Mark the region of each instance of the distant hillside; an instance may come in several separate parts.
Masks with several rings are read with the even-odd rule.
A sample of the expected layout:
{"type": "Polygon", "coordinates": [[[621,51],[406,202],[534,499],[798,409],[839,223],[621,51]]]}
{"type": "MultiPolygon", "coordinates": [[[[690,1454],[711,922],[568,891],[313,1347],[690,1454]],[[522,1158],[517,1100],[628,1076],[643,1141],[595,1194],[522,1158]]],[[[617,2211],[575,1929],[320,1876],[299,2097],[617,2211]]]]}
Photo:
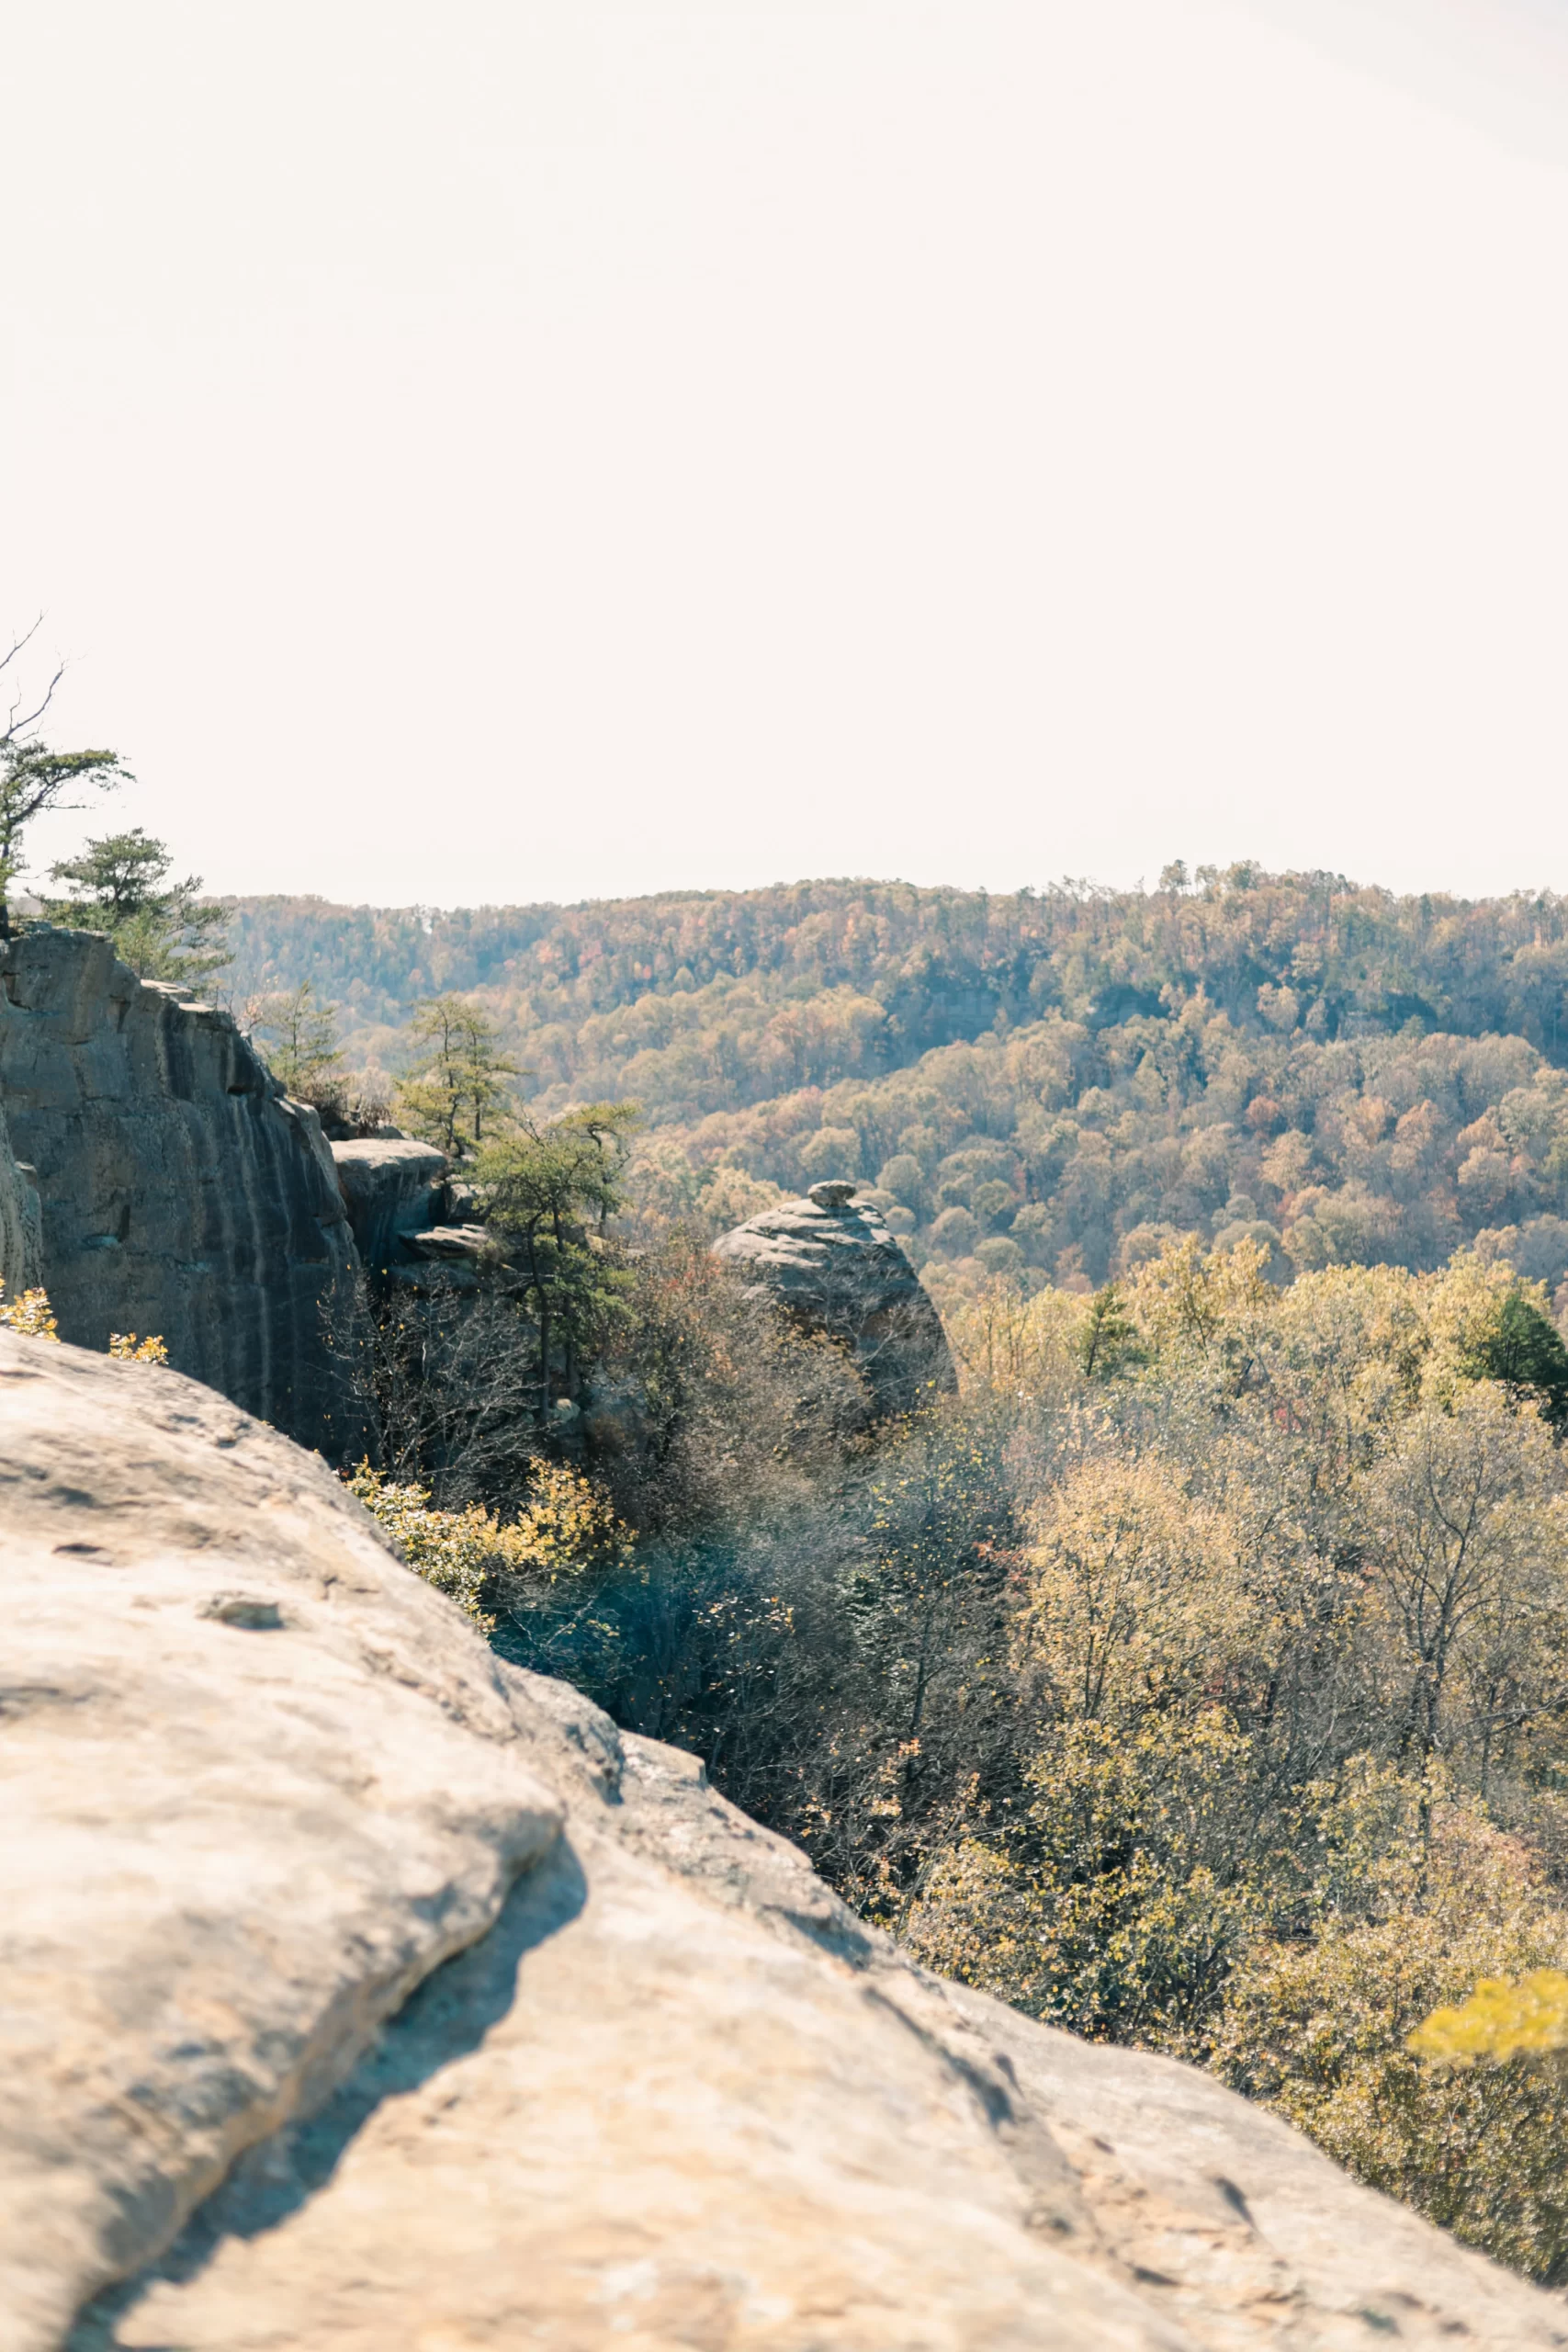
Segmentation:
{"type": "Polygon", "coordinates": [[[500,1023],[542,1113],[575,1099],[635,1096],[650,1119],[644,1179],[671,1207],[694,1199],[720,1162],[790,1188],[831,1171],[879,1182],[919,1254],[1033,1268],[1076,1285],[1137,1260],[1168,1230],[1251,1231],[1277,1242],[1279,1268],[1353,1259],[1435,1264],[1465,1239],[1514,1256],[1554,1284],[1568,1270],[1568,901],[1548,895],[1474,901],[1396,896],[1325,874],[1272,876],[1243,865],[1134,894],[1071,888],[1007,898],[851,880],[556,907],[437,911],[338,908],[310,898],[233,900],[234,1000],[310,979],[338,1012],[350,1058],[396,1071],[408,1012],[420,996],[447,989],[475,993],[500,1023]]]}

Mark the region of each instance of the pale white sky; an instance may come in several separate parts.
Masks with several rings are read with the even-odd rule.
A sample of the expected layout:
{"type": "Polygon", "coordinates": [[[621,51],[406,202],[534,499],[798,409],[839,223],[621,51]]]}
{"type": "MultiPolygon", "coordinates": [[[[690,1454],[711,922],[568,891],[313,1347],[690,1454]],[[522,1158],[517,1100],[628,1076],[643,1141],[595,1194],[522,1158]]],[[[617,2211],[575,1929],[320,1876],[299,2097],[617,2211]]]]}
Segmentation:
{"type": "Polygon", "coordinates": [[[0,627],[47,612],[39,650],[71,658],[58,735],[121,747],[141,785],[101,813],[164,833],[212,887],[456,904],[860,873],[1006,888],[1066,873],[1127,882],[1175,857],[1327,865],[1406,888],[1568,887],[1568,0],[455,0],[51,1],[9,19],[0,167],[0,627]]]}

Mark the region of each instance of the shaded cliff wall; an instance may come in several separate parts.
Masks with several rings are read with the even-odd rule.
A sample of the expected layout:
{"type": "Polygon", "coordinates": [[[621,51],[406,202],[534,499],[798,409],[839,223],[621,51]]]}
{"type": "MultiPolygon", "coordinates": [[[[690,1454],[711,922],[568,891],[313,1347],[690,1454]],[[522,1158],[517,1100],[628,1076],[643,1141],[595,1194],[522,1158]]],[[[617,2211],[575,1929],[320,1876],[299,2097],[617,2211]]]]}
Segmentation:
{"type": "Polygon", "coordinates": [[[290,1102],[228,1014],[166,988],[140,982],[100,935],[39,927],[0,947],[0,1102],[16,1157],[37,1169],[41,1206],[41,1278],[66,1340],[102,1351],[113,1331],[162,1335],[173,1364],[288,1434],[335,1457],[350,1450],[360,1431],[344,1398],[341,1358],[353,1339],[357,1260],[331,1158],[314,1112],[290,1102]]]}
{"type": "Polygon", "coordinates": [[[38,1193],[32,1179],[33,1171],[18,1166],[12,1151],[8,1129],[0,1110],[0,1283],[6,1296],[13,1299],[39,1280],[41,1248],[41,1223],[38,1193]]]}

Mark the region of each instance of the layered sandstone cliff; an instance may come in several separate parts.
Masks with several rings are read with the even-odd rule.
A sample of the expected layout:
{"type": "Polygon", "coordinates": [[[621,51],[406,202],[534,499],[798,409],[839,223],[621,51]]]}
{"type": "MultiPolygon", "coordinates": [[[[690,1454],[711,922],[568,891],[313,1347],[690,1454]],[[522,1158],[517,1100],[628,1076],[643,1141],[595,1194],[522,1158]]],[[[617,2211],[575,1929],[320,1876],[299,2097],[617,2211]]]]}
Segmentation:
{"type": "MultiPolygon", "coordinates": [[[[36,1265],[67,1340],[104,1350],[113,1331],[162,1335],[175,1364],[306,1443],[342,1453],[355,1437],[339,1360],[352,1346],[356,1258],[332,1159],[313,1112],[287,1101],[261,1059],[221,1010],[188,1001],[188,992],[140,982],[97,934],[38,927],[0,947],[0,1101],[14,1156],[36,1169],[42,1218],[36,1265]]],[[[0,1170],[0,1249],[9,1250],[5,1183],[0,1170]]]]}
{"type": "Polygon", "coordinates": [[[8,1129],[0,1107],[0,1287],[13,1299],[38,1281],[41,1261],[41,1219],[35,1171],[17,1164],[12,1151],[8,1129]]]}
{"type": "Polygon", "coordinates": [[[187,1380],[0,1333],[0,1596],[7,1643],[0,1781],[0,2341],[8,2352],[184,2346],[186,2352],[1330,2352],[1362,2344],[1549,2347],[1568,2338],[1564,2310],[1347,2178],[1284,2126],[1175,2063],[1087,2046],[922,1974],[835,1901],[799,1856],[710,1792],[694,1758],[624,1736],[567,1687],[506,1668],[453,1608],[411,1575],[321,1464],[187,1380]]]}

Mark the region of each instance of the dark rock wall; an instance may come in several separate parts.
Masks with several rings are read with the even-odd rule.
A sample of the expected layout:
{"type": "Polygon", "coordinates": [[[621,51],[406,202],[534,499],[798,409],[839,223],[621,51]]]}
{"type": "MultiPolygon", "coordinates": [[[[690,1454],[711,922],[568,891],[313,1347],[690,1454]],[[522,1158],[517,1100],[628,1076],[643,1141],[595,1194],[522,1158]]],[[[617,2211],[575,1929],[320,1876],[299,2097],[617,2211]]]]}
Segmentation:
{"type": "Polygon", "coordinates": [[[346,1399],[343,1366],[354,1341],[358,1263],[331,1154],[312,1110],[291,1103],[226,1012],[137,979],[99,935],[39,927],[0,947],[0,1099],[15,1158],[36,1168],[41,1204],[41,1278],[66,1340],[102,1351],[115,1331],[163,1337],[173,1364],[293,1437],[334,1457],[351,1451],[361,1431],[346,1399]]]}
{"type": "Polygon", "coordinates": [[[17,1164],[4,1116],[0,1110],[0,1287],[7,1297],[15,1298],[38,1281],[41,1245],[41,1221],[34,1172],[17,1164]]]}

